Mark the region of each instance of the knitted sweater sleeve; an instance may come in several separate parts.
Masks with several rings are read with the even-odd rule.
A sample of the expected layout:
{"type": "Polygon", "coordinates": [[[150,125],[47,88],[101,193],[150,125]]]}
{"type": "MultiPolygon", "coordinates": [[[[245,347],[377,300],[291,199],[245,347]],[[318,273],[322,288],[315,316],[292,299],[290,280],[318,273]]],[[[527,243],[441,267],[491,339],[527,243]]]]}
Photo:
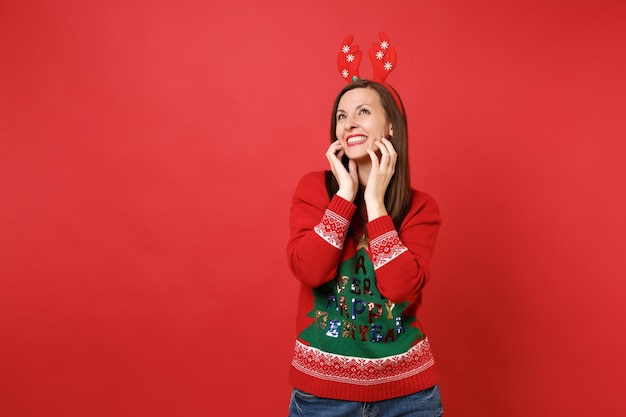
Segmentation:
{"type": "Polygon", "coordinates": [[[429,195],[414,190],[411,208],[397,232],[390,216],[379,217],[366,225],[370,242],[370,256],[376,272],[377,285],[382,295],[394,302],[414,301],[430,278],[430,264],[435,243],[441,223],[441,218],[437,204],[429,195]]]}
{"type": "Polygon", "coordinates": [[[355,204],[335,195],[330,201],[326,189],[324,172],[316,172],[305,175],[300,181],[293,196],[289,219],[290,237],[287,247],[287,255],[290,268],[295,277],[305,285],[315,288],[334,278],[339,262],[351,219],[356,209],[355,204]]]}

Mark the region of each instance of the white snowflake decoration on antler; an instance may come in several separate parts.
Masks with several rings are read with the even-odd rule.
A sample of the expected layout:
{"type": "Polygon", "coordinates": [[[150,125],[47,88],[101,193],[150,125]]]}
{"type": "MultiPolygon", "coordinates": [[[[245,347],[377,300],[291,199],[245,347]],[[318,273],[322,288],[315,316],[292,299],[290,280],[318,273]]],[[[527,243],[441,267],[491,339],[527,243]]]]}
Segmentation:
{"type": "MultiPolygon", "coordinates": [[[[378,32],[379,40],[372,43],[368,50],[368,54],[373,67],[373,75],[371,80],[386,86],[396,102],[398,108],[402,111],[403,107],[401,102],[394,89],[387,84],[386,80],[390,72],[394,70],[397,62],[397,57],[396,50],[384,32],[378,32]]],[[[357,45],[353,45],[353,36],[348,34],[341,44],[337,59],[339,74],[348,82],[355,82],[362,79],[359,74],[359,68],[362,56],[362,52],[357,45]]]]}

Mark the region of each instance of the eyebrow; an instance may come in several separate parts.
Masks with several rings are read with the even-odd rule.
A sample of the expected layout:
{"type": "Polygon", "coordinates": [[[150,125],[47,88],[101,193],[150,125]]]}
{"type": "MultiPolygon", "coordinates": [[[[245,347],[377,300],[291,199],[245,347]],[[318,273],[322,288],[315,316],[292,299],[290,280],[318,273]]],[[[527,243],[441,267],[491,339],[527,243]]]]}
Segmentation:
{"type": "MultiPolygon", "coordinates": [[[[365,106],[371,106],[371,105],[367,103],[363,103],[356,106],[356,108],[357,110],[365,106]]],[[[346,111],[342,109],[338,108],[337,110],[337,114],[339,112],[343,112],[345,113],[346,111]]]]}

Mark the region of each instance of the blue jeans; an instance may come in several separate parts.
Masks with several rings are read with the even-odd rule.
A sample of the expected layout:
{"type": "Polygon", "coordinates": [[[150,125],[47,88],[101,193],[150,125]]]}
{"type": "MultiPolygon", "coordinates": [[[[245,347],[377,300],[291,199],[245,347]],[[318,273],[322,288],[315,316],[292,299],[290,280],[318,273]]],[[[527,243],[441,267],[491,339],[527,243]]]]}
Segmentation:
{"type": "Polygon", "coordinates": [[[443,415],[443,410],[438,386],[433,387],[410,395],[382,401],[365,403],[337,400],[322,398],[293,389],[289,409],[289,417],[439,417],[443,415]]]}

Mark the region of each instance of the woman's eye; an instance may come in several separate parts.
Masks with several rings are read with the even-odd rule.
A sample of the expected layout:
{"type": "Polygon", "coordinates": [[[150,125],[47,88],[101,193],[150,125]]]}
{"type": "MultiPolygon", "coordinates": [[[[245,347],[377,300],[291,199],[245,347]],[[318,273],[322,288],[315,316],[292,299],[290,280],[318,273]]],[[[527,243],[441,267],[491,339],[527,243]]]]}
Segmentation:
{"type": "Polygon", "coordinates": [[[345,119],[346,115],[345,117],[345,114],[338,114],[337,116],[337,120],[340,120],[345,119]]]}
{"type": "Polygon", "coordinates": [[[370,113],[368,109],[362,108],[364,109],[361,109],[359,113],[362,114],[368,114],[370,113]]]}

